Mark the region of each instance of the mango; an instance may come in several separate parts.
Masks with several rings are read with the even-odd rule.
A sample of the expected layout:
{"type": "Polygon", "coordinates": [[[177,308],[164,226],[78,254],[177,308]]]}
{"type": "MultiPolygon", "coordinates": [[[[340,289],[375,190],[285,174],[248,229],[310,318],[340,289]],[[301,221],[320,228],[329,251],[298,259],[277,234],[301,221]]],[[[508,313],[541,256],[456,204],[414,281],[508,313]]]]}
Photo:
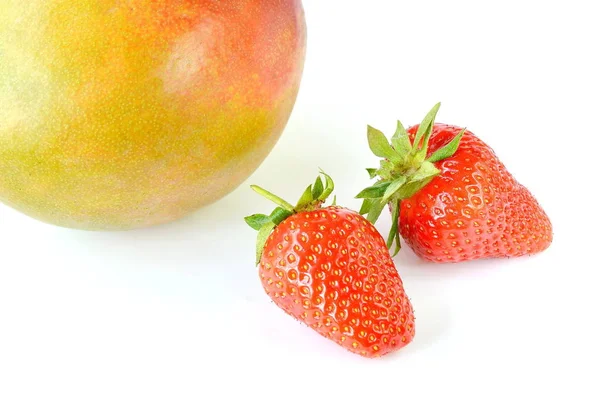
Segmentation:
{"type": "Polygon", "coordinates": [[[30,217],[57,226],[86,230],[112,231],[148,227],[177,220],[223,198],[247,179],[267,157],[286,127],[300,88],[306,52],[306,22],[301,0],[0,0],[0,202],[30,217]]]}

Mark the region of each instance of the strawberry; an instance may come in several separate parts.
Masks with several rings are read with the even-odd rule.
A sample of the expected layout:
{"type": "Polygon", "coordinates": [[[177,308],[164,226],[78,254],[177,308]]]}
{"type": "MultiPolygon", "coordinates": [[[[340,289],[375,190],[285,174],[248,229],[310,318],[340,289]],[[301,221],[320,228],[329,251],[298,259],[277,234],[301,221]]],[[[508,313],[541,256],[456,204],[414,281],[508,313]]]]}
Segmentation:
{"type": "Polygon", "coordinates": [[[333,180],[323,172],[325,183],[319,176],[314,184],[308,187],[295,206],[253,184],[252,189],[278,205],[270,215],[257,214],[244,218],[253,229],[258,230],[256,258],[260,280],[265,292],[279,308],[323,336],[335,342],[351,352],[370,358],[379,357],[402,348],[411,342],[415,334],[415,322],[412,305],[405,292],[402,281],[383,238],[373,225],[357,212],[337,205],[324,206],[325,202],[334,189],[333,180]]]}
{"type": "Polygon", "coordinates": [[[551,221],[531,192],[512,176],[490,147],[469,130],[434,122],[440,106],[439,102],[427,115],[421,123],[406,130],[400,121],[390,143],[382,132],[372,127],[368,127],[368,141],[373,154],[382,158],[380,169],[367,169],[372,178],[379,178],[375,183],[358,194],[357,198],[364,199],[360,212],[373,222],[377,221],[384,206],[388,205],[393,218],[388,241],[388,249],[397,244],[393,256],[400,249],[400,235],[417,256],[425,260],[442,263],[454,263],[482,258],[511,257],[535,254],[548,248],[553,238],[551,221]]]}

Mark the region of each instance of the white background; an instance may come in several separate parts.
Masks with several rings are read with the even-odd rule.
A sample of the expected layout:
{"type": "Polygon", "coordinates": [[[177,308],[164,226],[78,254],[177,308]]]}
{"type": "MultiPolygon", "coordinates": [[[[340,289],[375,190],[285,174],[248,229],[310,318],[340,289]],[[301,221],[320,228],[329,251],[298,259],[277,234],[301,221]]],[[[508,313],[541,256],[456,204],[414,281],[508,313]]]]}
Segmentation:
{"type": "MultiPolygon", "coordinates": [[[[183,220],[163,226],[124,233],[90,233],[47,226],[0,205],[0,394],[217,394],[226,389],[264,394],[347,392],[351,390],[415,394],[458,392],[462,394],[539,393],[551,389],[574,394],[598,394],[599,339],[598,244],[597,156],[599,95],[598,56],[600,33],[594,1],[471,1],[307,0],[305,6],[309,35],[307,62],[301,93],[286,131],[271,155],[246,183],[229,196],[183,220]],[[248,185],[255,182],[294,201],[322,167],[336,179],[339,202],[357,210],[356,192],[370,182],[363,169],[377,163],[365,144],[367,123],[392,134],[397,118],[407,125],[417,123],[437,100],[443,103],[437,120],[468,127],[493,147],[512,173],[533,192],[551,217],[556,240],[548,251],[530,258],[481,261],[443,266],[420,262],[407,247],[395,260],[417,313],[416,338],[408,347],[384,359],[368,360],[349,353],[281,313],[263,293],[253,264],[255,233],[243,221],[244,215],[271,210],[272,204],[251,192],[248,185]]],[[[390,219],[385,215],[377,226],[385,233],[390,219]]]]}

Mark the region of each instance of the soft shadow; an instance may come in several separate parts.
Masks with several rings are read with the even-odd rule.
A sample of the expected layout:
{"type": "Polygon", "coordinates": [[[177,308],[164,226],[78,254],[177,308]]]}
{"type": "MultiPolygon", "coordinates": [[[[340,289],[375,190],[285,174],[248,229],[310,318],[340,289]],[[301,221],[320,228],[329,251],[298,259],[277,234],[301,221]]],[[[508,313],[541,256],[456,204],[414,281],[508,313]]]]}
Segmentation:
{"type": "Polygon", "coordinates": [[[443,303],[443,294],[432,292],[424,287],[411,287],[412,291],[410,297],[414,308],[415,318],[415,337],[410,345],[406,347],[407,353],[417,353],[432,346],[440,340],[452,325],[452,317],[450,316],[448,307],[443,303]]]}

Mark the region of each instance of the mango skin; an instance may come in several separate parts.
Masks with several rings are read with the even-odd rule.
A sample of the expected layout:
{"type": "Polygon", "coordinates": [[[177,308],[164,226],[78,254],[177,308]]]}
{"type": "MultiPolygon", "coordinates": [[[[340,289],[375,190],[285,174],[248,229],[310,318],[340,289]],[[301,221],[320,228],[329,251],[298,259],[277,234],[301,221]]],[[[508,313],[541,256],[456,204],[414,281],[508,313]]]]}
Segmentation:
{"type": "Polygon", "coordinates": [[[266,158],[283,132],[295,104],[302,77],[306,47],[306,25],[301,0],[0,0],[0,201],[31,217],[57,226],[87,230],[123,230],[146,227],[177,220],[224,197],[249,177],[266,158]]]}

